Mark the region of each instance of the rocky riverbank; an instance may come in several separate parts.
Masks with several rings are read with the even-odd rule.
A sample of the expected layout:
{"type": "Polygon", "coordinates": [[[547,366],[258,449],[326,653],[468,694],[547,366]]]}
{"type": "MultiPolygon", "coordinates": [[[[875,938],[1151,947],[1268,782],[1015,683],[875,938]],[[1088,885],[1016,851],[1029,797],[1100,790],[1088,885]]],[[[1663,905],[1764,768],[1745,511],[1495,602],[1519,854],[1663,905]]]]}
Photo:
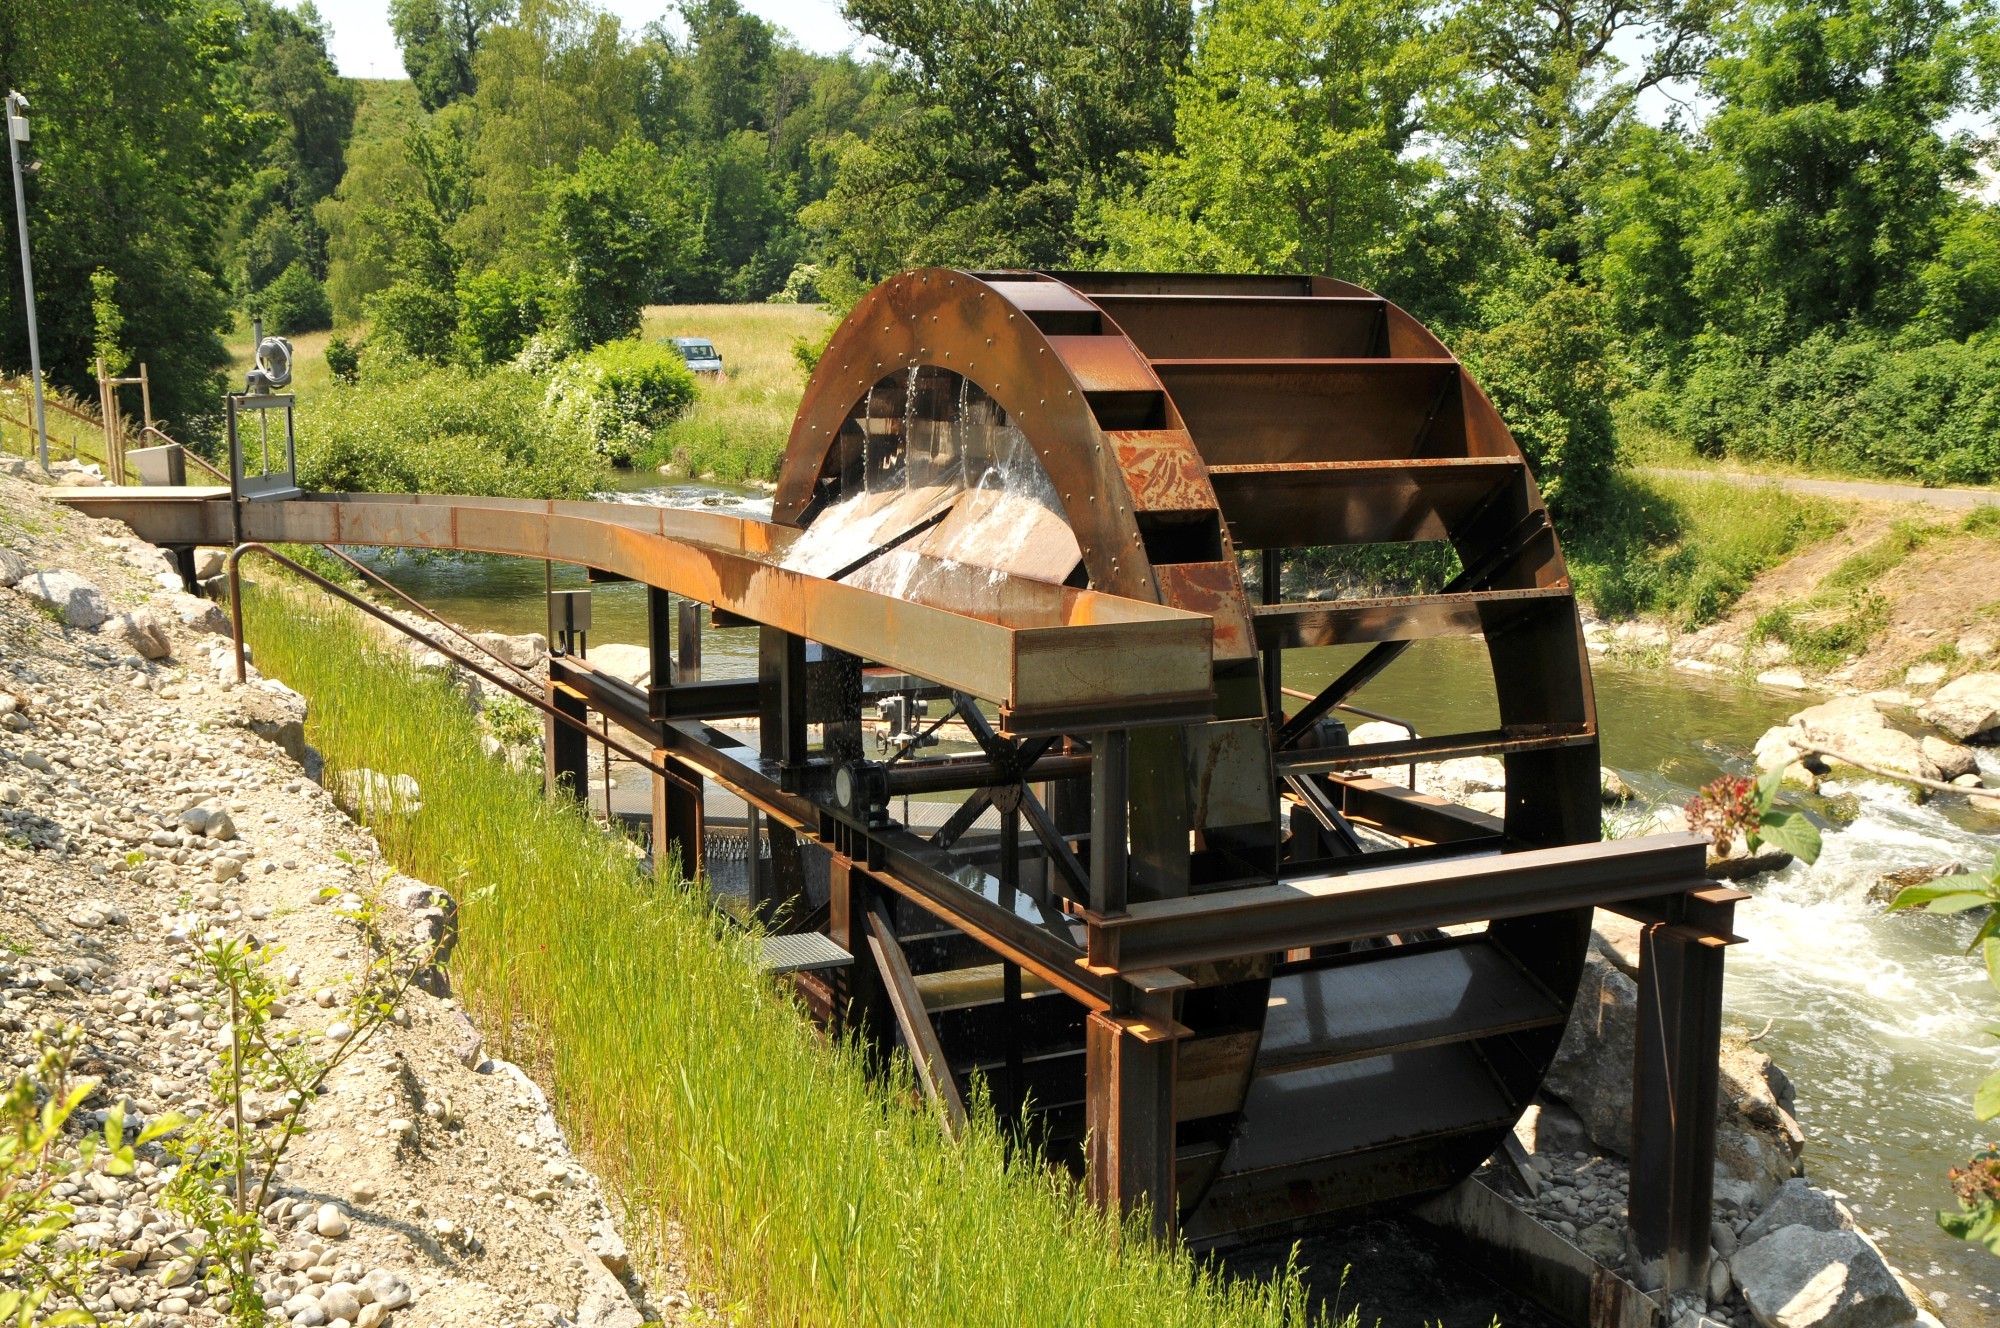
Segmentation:
{"type": "MultiPolygon", "coordinates": [[[[232,684],[216,604],[183,594],[161,554],[123,529],[51,507],[22,479],[0,477],[0,749],[0,1052],[14,1073],[34,1062],[37,1035],[74,1025],[83,1037],[76,1070],[97,1082],[72,1125],[93,1130],[119,1105],[129,1125],[173,1112],[193,1117],[220,1111],[217,987],[198,976],[194,947],[225,934],[268,956],[281,988],[272,1023],[313,1055],[328,1055],[356,1032],[342,1013],[374,957],[350,910],[372,899],[389,934],[448,938],[453,903],[439,889],[396,875],[372,838],[317,781],[316,754],[304,745],[305,702],[275,681],[232,684]]],[[[411,988],[394,1022],[381,1026],[311,1103],[261,1219],[271,1245],[258,1262],[258,1289],[274,1321],[309,1328],[587,1324],[623,1328],[695,1314],[672,1234],[637,1258],[627,1252],[618,1203],[571,1151],[543,1093],[524,1069],[489,1058],[445,983],[411,988]]],[[[88,1252],[85,1305],[106,1321],[156,1328],[222,1323],[231,1305],[201,1230],[165,1199],[175,1162],[155,1143],[126,1177],[86,1168],[54,1191],[72,1210],[57,1246],[88,1252]]],[[[280,1096],[258,1092],[245,1101],[247,1119],[273,1126],[292,1108],[280,1096]]]]}
{"type": "MultiPolygon", "coordinates": [[[[1803,1173],[1804,1134],[1795,1117],[1797,1091],[1787,1075],[1739,1029],[1726,1032],[1720,1078],[1707,1315],[1737,1328],[1901,1328],[1939,1323],[1933,1307],[1909,1279],[1892,1265],[1839,1196],[1817,1187],[1803,1173]]],[[[1517,1188],[1517,1203],[1606,1267],[1633,1272],[1624,1240],[1632,1122],[1631,1069],[1637,1025],[1638,925],[1612,914],[1599,913],[1574,1015],[1540,1100],[1515,1128],[1533,1170],[1517,1188]]]]}

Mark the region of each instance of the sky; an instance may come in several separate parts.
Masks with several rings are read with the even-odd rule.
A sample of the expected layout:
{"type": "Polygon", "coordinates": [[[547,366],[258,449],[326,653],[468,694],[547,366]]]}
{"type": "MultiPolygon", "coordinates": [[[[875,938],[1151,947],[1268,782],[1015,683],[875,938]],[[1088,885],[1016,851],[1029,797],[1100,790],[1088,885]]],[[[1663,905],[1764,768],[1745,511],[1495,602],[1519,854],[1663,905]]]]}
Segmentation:
{"type": "MultiPolygon", "coordinates": [[[[368,79],[406,76],[388,20],[388,0],[314,0],[319,11],[332,29],[331,54],[341,75],[368,79]]],[[[830,54],[852,47],[860,39],[841,16],[838,0],[744,0],[743,8],[790,32],[802,48],[830,54]]],[[[601,6],[618,15],[629,31],[635,33],[667,11],[667,0],[600,0],[601,6]]]]}

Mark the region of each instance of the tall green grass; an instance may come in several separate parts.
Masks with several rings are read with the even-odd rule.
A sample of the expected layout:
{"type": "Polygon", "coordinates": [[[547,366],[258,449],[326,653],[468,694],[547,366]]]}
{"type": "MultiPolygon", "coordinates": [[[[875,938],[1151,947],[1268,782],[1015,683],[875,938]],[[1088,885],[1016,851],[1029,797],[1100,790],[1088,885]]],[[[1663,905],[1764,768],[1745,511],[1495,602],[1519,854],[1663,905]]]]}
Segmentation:
{"type": "Polygon", "coordinates": [[[332,766],[413,774],[422,784],[422,811],[374,827],[397,864],[452,890],[463,903],[453,978],[503,1055],[538,1066],[564,1120],[643,1225],[678,1220],[713,1295],[732,1320],[791,1325],[1269,1325],[1323,1322],[1293,1275],[1265,1285],[1232,1279],[1097,1216],[1072,1180],[1010,1153],[989,1116],[978,1119],[959,1145],[945,1145],[935,1119],[911,1107],[907,1086],[869,1078],[855,1049],[829,1044],[753,965],[747,943],[711,910],[700,892],[652,880],[619,841],[598,831],[577,809],[545,801],[535,780],[481,754],[475,722],[447,686],[377,647],[340,605],[253,586],[246,615],[259,665],[311,698],[310,734],[332,766]]]}
{"type": "Polygon", "coordinates": [[[1725,615],[1759,573],[1815,542],[1832,537],[1848,525],[1850,509],[1845,505],[1789,493],[1775,486],[1754,489],[1725,481],[1666,478],[1625,471],[1614,474],[1595,506],[1570,516],[1562,531],[1566,558],[1581,596],[1605,617],[1624,617],[1642,612],[1667,617],[1683,629],[1694,630],[1725,615]]]}
{"type": "Polygon", "coordinates": [[[710,338],[724,358],[726,376],[720,381],[704,379],[693,406],[663,430],[639,464],[667,467],[671,473],[732,483],[775,480],[807,376],[790,349],[795,338],[824,336],[833,317],[818,305],[738,305],[650,306],[644,313],[642,337],[699,336],[710,338]]]}

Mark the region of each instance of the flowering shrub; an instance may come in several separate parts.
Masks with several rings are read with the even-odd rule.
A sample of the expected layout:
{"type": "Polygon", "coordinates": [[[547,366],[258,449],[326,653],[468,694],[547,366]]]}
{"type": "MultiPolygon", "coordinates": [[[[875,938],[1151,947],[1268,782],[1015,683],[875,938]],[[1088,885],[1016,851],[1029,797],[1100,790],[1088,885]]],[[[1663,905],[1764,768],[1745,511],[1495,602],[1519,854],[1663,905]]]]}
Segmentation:
{"type": "Polygon", "coordinates": [[[695,378],[677,351],[669,345],[635,340],[613,341],[567,359],[551,376],[545,398],[548,415],[560,426],[576,428],[610,461],[626,465],[652,441],[654,434],[682,413],[696,396],[695,378]]]}

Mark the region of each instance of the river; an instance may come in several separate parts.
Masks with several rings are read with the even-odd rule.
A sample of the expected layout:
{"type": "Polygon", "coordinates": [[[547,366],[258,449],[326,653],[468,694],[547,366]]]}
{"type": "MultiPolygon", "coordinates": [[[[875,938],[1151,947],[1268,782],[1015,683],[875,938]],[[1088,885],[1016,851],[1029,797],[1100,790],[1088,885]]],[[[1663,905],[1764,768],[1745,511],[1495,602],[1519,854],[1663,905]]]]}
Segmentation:
{"type": "MultiPolygon", "coordinates": [[[[1887,914],[1868,898],[1869,887],[1888,869],[1953,861],[1982,866],[2000,841],[2000,817],[1972,811],[1956,796],[1920,805],[1900,786],[1864,779],[1800,801],[1826,825],[1826,849],[1815,867],[1795,866],[1747,885],[1754,898],[1738,909],[1738,930],[1749,942],[1730,953],[1726,991],[1729,1023],[1752,1031],[1796,1082],[1809,1176],[1845,1198],[1891,1259],[1932,1297],[1950,1328],[2000,1323],[2000,1265],[1981,1249],[1946,1238],[1933,1215],[1950,1198],[1945,1172],[1972,1153],[1982,1132],[1969,1114],[1972,1091],[1996,1061],[1985,1027],[2000,1015],[2000,999],[1965,950],[1976,920],[1887,914]]],[[[1761,732],[1814,700],[1600,658],[1593,661],[1604,759],[1647,801],[1676,806],[1718,773],[1750,771],[1749,751],[1761,732]]],[[[499,558],[370,555],[389,580],[474,631],[544,631],[543,565],[499,558]]],[[[1477,641],[1422,641],[1355,700],[1434,733],[1494,727],[1490,674],[1477,641]]],[[[611,583],[593,594],[592,644],[646,640],[644,587],[611,583]]],[[[695,486],[648,488],[639,476],[619,498],[675,506],[699,505],[761,515],[769,508],[755,496],[695,486]]],[[[752,670],[754,630],[711,631],[703,638],[705,671],[715,676],[752,670]]],[[[1293,652],[1287,655],[1287,685],[1313,689],[1360,653],[1349,649],[1293,652]]],[[[582,570],[558,566],[550,573],[557,588],[584,584],[582,570]]],[[[1982,757],[1989,780],[2000,774],[1990,751],[1982,757]]]]}

